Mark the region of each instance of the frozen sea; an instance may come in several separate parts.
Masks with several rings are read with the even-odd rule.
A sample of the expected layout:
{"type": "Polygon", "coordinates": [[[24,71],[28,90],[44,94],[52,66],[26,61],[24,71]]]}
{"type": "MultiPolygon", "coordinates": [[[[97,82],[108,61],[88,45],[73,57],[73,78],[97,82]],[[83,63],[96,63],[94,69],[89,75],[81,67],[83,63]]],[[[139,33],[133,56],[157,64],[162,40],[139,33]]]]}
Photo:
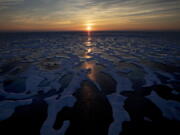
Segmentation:
{"type": "Polygon", "coordinates": [[[137,134],[141,135],[164,134],[180,135],[180,38],[180,32],[107,32],[24,32],[0,33],[0,135],[10,135],[14,134],[21,135],[130,135],[137,134]]]}

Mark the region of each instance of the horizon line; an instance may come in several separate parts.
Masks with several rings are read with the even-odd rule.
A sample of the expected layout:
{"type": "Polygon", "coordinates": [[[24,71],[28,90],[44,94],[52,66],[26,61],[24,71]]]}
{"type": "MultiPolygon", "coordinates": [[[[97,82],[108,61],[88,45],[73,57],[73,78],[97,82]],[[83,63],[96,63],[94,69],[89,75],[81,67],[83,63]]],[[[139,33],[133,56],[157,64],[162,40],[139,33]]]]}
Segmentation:
{"type": "Polygon", "coordinates": [[[94,30],[90,31],[84,30],[0,30],[0,33],[9,33],[24,32],[86,32],[84,33],[93,32],[180,32],[180,29],[174,30],[175,29],[166,30],[168,29],[162,30],[157,30],[153,29],[155,30],[94,30]]]}

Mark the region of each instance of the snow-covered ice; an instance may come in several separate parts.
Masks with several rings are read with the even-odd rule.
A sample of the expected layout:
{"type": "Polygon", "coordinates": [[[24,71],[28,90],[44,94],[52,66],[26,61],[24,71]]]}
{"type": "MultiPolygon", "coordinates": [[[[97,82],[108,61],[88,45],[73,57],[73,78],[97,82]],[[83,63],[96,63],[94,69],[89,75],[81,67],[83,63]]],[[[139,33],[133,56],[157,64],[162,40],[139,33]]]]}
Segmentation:
{"type": "MultiPolygon", "coordinates": [[[[108,135],[119,135],[123,130],[122,123],[131,121],[128,111],[124,107],[124,103],[127,99],[121,92],[132,92],[134,95],[133,100],[137,93],[137,102],[139,97],[143,99],[147,99],[158,107],[163,114],[163,117],[171,120],[180,121],[180,111],[179,94],[180,65],[179,61],[180,47],[179,33],[163,32],[158,33],[154,32],[145,33],[137,32],[93,32],[90,34],[83,32],[59,32],[35,33],[0,33],[0,126],[2,121],[11,117],[17,107],[31,104],[33,99],[41,99],[48,104],[47,112],[48,116],[41,127],[40,131],[41,135],[64,135],[71,124],[69,120],[64,121],[61,129],[56,130],[52,127],[56,119],[57,113],[65,107],[73,107],[77,100],[73,94],[79,89],[84,81],[91,81],[106,100],[107,98],[112,108],[113,123],[109,123],[108,135]],[[172,98],[168,100],[158,95],[158,91],[154,90],[154,85],[160,85],[168,86],[171,90],[172,98]]],[[[144,121],[152,122],[150,118],[144,117],[144,121]]]]}

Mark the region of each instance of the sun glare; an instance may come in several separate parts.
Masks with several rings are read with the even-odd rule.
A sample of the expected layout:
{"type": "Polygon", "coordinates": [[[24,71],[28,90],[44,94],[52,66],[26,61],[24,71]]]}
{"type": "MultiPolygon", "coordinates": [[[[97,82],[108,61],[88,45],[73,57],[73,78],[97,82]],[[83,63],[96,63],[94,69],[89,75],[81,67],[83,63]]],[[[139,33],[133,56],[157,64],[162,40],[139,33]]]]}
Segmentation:
{"type": "Polygon", "coordinates": [[[87,26],[87,31],[91,31],[92,29],[92,27],[91,26],[87,26]]]}
{"type": "Polygon", "coordinates": [[[86,24],[86,30],[88,31],[92,31],[92,24],[86,24]]]}

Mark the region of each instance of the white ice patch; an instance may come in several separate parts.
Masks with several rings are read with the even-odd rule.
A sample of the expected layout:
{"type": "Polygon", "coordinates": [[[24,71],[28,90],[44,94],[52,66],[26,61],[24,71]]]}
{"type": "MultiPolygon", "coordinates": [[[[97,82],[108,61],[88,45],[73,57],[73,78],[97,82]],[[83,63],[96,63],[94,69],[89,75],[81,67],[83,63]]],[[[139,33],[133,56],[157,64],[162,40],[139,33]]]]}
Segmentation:
{"type": "Polygon", "coordinates": [[[115,72],[110,70],[106,70],[106,73],[111,75],[113,79],[117,82],[116,93],[120,93],[120,92],[128,90],[128,91],[131,90],[132,90],[132,83],[128,78],[120,76],[115,72]]]}
{"type": "Polygon", "coordinates": [[[166,72],[160,71],[156,71],[156,72],[165,77],[169,78],[168,82],[169,81],[175,80],[174,79],[174,77],[170,74],[166,72]]]}
{"type": "Polygon", "coordinates": [[[146,82],[146,84],[142,86],[144,87],[151,86],[155,84],[160,84],[161,82],[151,69],[150,69],[144,65],[136,62],[131,62],[138,66],[142,68],[144,69],[142,70],[144,70],[146,74],[145,73],[145,78],[144,78],[146,82]]]}
{"type": "Polygon", "coordinates": [[[148,98],[154,103],[155,103],[162,112],[164,117],[165,117],[171,120],[180,120],[180,103],[175,101],[170,100],[166,100],[160,97],[153,91],[152,92],[150,96],[147,96],[147,98],[148,98]]]}
{"type": "Polygon", "coordinates": [[[113,63],[106,60],[101,57],[97,57],[102,64],[103,62],[106,67],[107,68],[103,70],[104,72],[112,76],[113,79],[117,82],[116,93],[119,93],[126,90],[132,90],[132,82],[130,81],[131,80],[125,77],[123,77],[117,74],[118,72],[119,71],[115,69],[113,63]]]}
{"type": "Polygon", "coordinates": [[[68,125],[65,121],[63,127],[59,130],[57,131],[53,129],[53,126],[55,122],[56,118],[57,115],[59,111],[60,111],[65,107],[72,107],[76,101],[75,97],[71,95],[76,91],[74,90],[76,90],[81,87],[80,85],[82,81],[86,79],[86,72],[80,70],[80,71],[76,73],[76,74],[73,78],[69,85],[61,94],[61,95],[60,99],[56,100],[56,96],[49,98],[46,99],[46,100],[48,104],[48,116],[41,129],[41,135],[62,135],[60,134],[64,135],[64,134],[66,130],[64,129],[67,129],[69,124],[68,125]]]}
{"type": "Polygon", "coordinates": [[[61,97],[65,97],[69,95],[72,95],[75,91],[77,89],[81,87],[81,82],[82,82],[88,78],[86,77],[87,71],[86,70],[81,70],[79,71],[74,75],[72,80],[68,86],[69,87],[65,88],[61,95],[61,97]]]}
{"type": "Polygon", "coordinates": [[[65,132],[68,127],[69,124],[66,122],[65,121],[61,129],[56,131],[56,130],[53,129],[53,126],[56,120],[57,115],[60,110],[62,110],[62,108],[67,107],[72,107],[74,104],[76,100],[75,97],[71,96],[67,96],[63,98],[58,99],[60,100],[56,100],[54,99],[58,96],[53,96],[55,97],[52,97],[48,99],[46,99],[46,100],[48,104],[48,116],[42,127],[40,131],[41,135],[64,135],[65,132]]]}
{"type": "Polygon", "coordinates": [[[14,112],[16,107],[30,104],[32,103],[32,100],[19,100],[17,101],[1,101],[0,104],[0,120],[4,120],[10,117],[14,112]]]}
{"type": "Polygon", "coordinates": [[[37,92],[39,83],[43,80],[43,78],[39,76],[34,75],[30,75],[27,79],[26,82],[26,86],[27,90],[29,90],[34,93],[37,92]]]}
{"type": "Polygon", "coordinates": [[[71,122],[67,120],[65,121],[64,122],[61,128],[58,132],[58,135],[65,135],[65,131],[66,133],[68,126],[69,128],[70,123],[71,122]]]}
{"type": "Polygon", "coordinates": [[[120,95],[118,95],[114,93],[115,94],[109,95],[107,96],[110,103],[112,107],[113,112],[113,116],[114,120],[112,124],[110,126],[108,134],[111,135],[119,135],[119,134],[122,130],[122,126],[123,122],[131,120],[130,119],[130,118],[127,112],[123,107],[124,103],[124,101],[126,98],[120,95]]]}

